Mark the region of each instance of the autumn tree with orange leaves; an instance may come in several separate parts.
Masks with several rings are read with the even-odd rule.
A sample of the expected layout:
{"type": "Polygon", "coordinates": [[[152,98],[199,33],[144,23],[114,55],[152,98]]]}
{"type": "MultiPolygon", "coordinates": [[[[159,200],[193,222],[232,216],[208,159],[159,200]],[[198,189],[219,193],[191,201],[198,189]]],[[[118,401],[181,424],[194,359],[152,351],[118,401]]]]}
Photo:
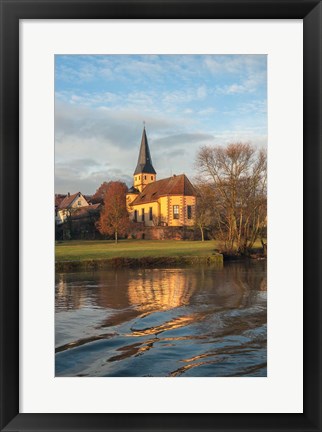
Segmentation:
{"type": "Polygon", "coordinates": [[[94,204],[98,203],[102,204],[104,201],[104,197],[107,190],[111,182],[111,181],[107,182],[103,182],[96,191],[94,195],[92,196],[91,201],[94,204]]]}
{"type": "Polygon", "coordinates": [[[106,235],[113,235],[115,239],[115,243],[117,243],[119,236],[124,236],[126,233],[130,223],[128,212],[126,206],[126,199],[127,187],[124,182],[114,181],[107,184],[104,196],[104,202],[99,219],[97,223],[97,227],[101,234],[106,235]]]}

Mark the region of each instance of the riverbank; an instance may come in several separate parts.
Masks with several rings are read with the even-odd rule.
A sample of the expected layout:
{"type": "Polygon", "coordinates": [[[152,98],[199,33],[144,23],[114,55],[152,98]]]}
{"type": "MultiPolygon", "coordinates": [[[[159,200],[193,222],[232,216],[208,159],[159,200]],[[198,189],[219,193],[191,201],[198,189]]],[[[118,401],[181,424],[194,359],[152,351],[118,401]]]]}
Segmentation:
{"type": "Polygon", "coordinates": [[[266,259],[260,251],[259,243],[254,245],[254,253],[247,258],[236,254],[226,255],[219,253],[220,245],[217,241],[204,241],[160,240],[156,241],[148,240],[122,240],[117,244],[113,241],[57,241],[55,250],[56,270],[58,272],[124,267],[173,267],[189,265],[202,265],[217,264],[222,265],[224,261],[247,259],[266,259]]]}
{"type": "Polygon", "coordinates": [[[75,261],[57,261],[55,268],[56,272],[77,271],[81,270],[85,271],[92,270],[99,270],[111,268],[127,267],[128,268],[155,268],[178,267],[198,265],[223,265],[223,255],[219,254],[213,254],[215,255],[201,257],[195,256],[152,257],[132,258],[126,258],[118,257],[106,259],[87,260],[75,261]]]}
{"type": "Polygon", "coordinates": [[[65,271],[99,269],[113,267],[166,267],[183,265],[204,264],[223,264],[223,256],[216,251],[217,243],[214,241],[203,242],[199,241],[182,241],[168,240],[164,241],[134,240],[123,240],[116,244],[112,241],[74,241],[56,242],[55,259],[56,257],[56,271],[65,271]]]}

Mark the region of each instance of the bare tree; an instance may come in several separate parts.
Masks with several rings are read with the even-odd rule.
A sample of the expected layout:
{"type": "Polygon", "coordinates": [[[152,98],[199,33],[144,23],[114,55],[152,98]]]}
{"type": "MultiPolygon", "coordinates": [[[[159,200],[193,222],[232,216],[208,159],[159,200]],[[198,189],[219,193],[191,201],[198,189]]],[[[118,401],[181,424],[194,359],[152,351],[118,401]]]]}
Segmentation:
{"type": "Polygon", "coordinates": [[[195,216],[195,223],[196,227],[200,230],[201,236],[201,240],[204,241],[205,237],[205,230],[209,228],[214,222],[214,203],[213,188],[209,183],[205,182],[198,178],[194,184],[197,194],[197,198],[195,216]]]}
{"type": "Polygon", "coordinates": [[[205,146],[201,148],[197,156],[196,164],[202,179],[214,188],[214,212],[218,226],[223,236],[226,250],[231,252],[236,248],[239,253],[248,253],[259,236],[266,222],[266,177],[267,163],[265,151],[256,149],[249,144],[239,143],[231,143],[227,147],[215,146],[205,146]]]}

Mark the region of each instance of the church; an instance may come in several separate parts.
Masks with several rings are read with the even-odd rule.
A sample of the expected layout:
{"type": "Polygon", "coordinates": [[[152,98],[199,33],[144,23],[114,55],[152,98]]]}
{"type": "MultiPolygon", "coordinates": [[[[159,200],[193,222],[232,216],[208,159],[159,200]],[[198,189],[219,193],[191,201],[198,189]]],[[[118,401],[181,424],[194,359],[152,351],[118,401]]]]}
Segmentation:
{"type": "Polygon", "coordinates": [[[142,223],[146,226],[167,226],[178,227],[193,226],[194,224],[196,201],[196,193],[193,186],[185,174],[175,175],[165,179],[157,180],[157,174],[153,166],[145,128],[144,126],[137,165],[133,175],[133,186],[129,189],[126,197],[127,205],[131,220],[142,223]]]}

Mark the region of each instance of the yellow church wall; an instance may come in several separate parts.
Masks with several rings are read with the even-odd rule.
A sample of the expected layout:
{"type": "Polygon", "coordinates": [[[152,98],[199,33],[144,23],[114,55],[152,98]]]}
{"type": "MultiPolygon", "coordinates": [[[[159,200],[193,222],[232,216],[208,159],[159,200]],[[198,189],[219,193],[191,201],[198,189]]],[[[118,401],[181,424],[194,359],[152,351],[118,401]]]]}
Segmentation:
{"type": "Polygon", "coordinates": [[[160,208],[160,221],[162,225],[175,226],[180,226],[184,225],[191,226],[194,224],[194,211],[196,203],[196,199],[194,196],[174,195],[166,196],[159,198],[160,208]],[[192,205],[192,219],[188,219],[187,210],[188,205],[192,205]],[[178,206],[179,214],[178,220],[174,216],[174,210],[173,206],[178,206]]]}
{"type": "Polygon", "coordinates": [[[193,226],[195,221],[195,215],[196,201],[196,197],[194,196],[185,196],[184,199],[184,221],[185,225],[189,226],[193,226]],[[191,206],[191,219],[188,219],[188,211],[187,207],[190,206],[191,206]]]}
{"type": "Polygon", "coordinates": [[[142,219],[142,209],[144,209],[144,222],[146,226],[153,226],[158,225],[159,218],[160,212],[160,207],[158,202],[153,202],[149,203],[133,206],[130,207],[130,219],[134,221],[135,211],[136,209],[137,211],[137,222],[143,222],[142,219]],[[150,208],[152,208],[152,220],[150,220],[150,208]]]}
{"type": "Polygon", "coordinates": [[[127,210],[130,214],[132,211],[132,207],[130,205],[135,199],[138,195],[136,194],[129,194],[129,192],[126,196],[126,200],[127,210]]]}
{"type": "MultiPolygon", "coordinates": [[[[159,198],[158,202],[154,202],[133,206],[128,206],[128,210],[130,214],[130,219],[134,221],[134,215],[136,209],[137,211],[137,222],[142,222],[142,209],[144,209],[144,221],[146,226],[164,225],[173,226],[193,226],[194,224],[196,198],[193,196],[174,195],[170,196],[166,196],[159,198]],[[179,213],[177,220],[174,216],[174,206],[178,206],[179,213]],[[191,219],[188,219],[188,206],[192,206],[191,213],[191,219]],[[152,220],[150,220],[150,209],[152,206],[152,220]]],[[[127,199],[128,199],[128,203],[133,201],[132,194],[128,194],[127,199]]],[[[133,194],[134,200],[137,195],[133,194]]]]}
{"type": "Polygon", "coordinates": [[[194,216],[195,196],[173,195],[168,197],[168,226],[192,226],[194,223],[194,216]],[[188,204],[192,206],[192,218],[188,220],[187,208],[188,204]],[[175,218],[175,212],[174,206],[178,206],[179,213],[177,218],[175,218]]]}
{"type": "Polygon", "coordinates": [[[160,219],[161,225],[168,225],[169,223],[169,216],[168,207],[169,197],[167,196],[163,196],[165,197],[160,197],[158,201],[159,201],[160,205],[160,219]]]}

